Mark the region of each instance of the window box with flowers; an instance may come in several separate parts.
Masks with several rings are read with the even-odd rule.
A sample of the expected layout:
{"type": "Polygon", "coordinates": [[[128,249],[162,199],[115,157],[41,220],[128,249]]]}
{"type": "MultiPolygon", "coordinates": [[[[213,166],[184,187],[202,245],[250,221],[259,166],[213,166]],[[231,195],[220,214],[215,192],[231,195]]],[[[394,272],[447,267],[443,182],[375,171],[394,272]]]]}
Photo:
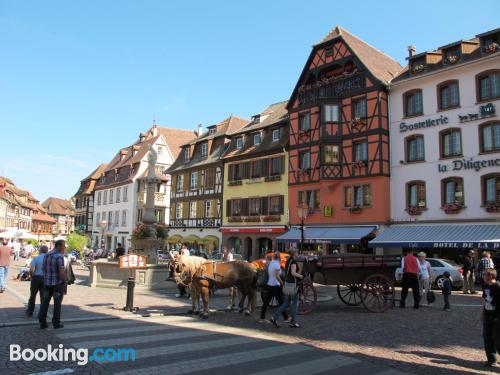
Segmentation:
{"type": "Polygon", "coordinates": [[[488,203],[485,207],[486,211],[489,213],[496,213],[500,212],[500,202],[495,202],[491,203],[488,203]]]}
{"type": "Polygon", "coordinates": [[[365,167],[367,165],[367,161],[363,160],[359,160],[352,163],[353,168],[354,167],[359,168],[365,167]]]}
{"type": "Polygon", "coordinates": [[[361,213],[362,209],[360,206],[352,206],[354,207],[350,207],[349,210],[350,213],[355,214],[361,213]]]}
{"type": "Polygon", "coordinates": [[[299,138],[310,138],[311,134],[311,129],[306,129],[302,130],[299,130],[299,138]]]}
{"type": "Polygon", "coordinates": [[[265,180],[266,182],[279,181],[281,180],[281,175],[271,175],[269,176],[265,176],[265,180]]]}
{"type": "Polygon", "coordinates": [[[445,58],[445,63],[448,64],[455,64],[458,60],[458,56],[454,55],[450,55],[445,58]]]}
{"type": "Polygon", "coordinates": [[[415,73],[424,72],[422,71],[426,70],[426,65],[422,64],[417,64],[419,65],[414,65],[411,70],[413,72],[411,73],[415,73]]]}
{"type": "Polygon", "coordinates": [[[242,185],[242,180],[231,180],[228,182],[228,186],[233,186],[242,185]]]}
{"type": "Polygon", "coordinates": [[[417,206],[408,206],[406,210],[407,211],[409,215],[416,216],[422,214],[422,212],[426,209],[425,207],[417,206]]]}
{"type": "Polygon", "coordinates": [[[245,223],[246,222],[260,222],[260,217],[258,216],[248,216],[243,219],[245,223]]]}
{"type": "Polygon", "coordinates": [[[464,207],[462,204],[456,203],[450,203],[446,204],[441,207],[447,215],[448,214],[455,214],[461,211],[464,207]]]}
{"type": "Polygon", "coordinates": [[[484,51],[488,53],[494,53],[498,51],[499,49],[499,44],[495,42],[492,42],[484,47],[484,51]]]}
{"type": "Polygon", "coordinates": [[[228,217],[228,222],[241,222],[243,221],[242,217],[238,216],[230,216],[232,217],[228,217]]]}
{"type": "Polygon", "coordinates": [[[358,130],[362,128],[365,124],[362,118],[360,117],[356,117],[351,120],[351,124],[354,128],[358,130]]]}
{"type": "Polygon", "coordinates": [[[268,216],[265,216],[261,219],[265,222],[276,222],[280,221],[280,215],[266,215],[268,216]]]}

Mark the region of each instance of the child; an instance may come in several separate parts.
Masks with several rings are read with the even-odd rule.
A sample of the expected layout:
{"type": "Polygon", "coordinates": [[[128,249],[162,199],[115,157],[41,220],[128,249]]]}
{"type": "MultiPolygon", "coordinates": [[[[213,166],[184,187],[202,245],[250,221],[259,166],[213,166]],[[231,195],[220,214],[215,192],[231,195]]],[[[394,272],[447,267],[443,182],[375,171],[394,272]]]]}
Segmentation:
{"type": "Polygon", "coordinates": [[[450,273],[447,271],[443,273],[444,279],[442,291],[444,298],[444,311],[450,311],[450,307],[449,298],[451,294],[452,288],[452,283],[450,277],[450,273]]]}
{"type": "Polygon", "coordinates": [[[495,269],[491,268],[486,268],[483,273],[484,288],[483,291],[483,308],[481,312],[481,319],[483,322],[483,334],[484,346],[487,358],[487,362],[485,364],[490,367],[497,367],[496,358],[496,354],[500,346],[500,341],[496,333],[498,330],[498,319],[500,312],[498,301],[500,300],[500,284],[496,281],[497,277],[497,273],[495,269]]]}

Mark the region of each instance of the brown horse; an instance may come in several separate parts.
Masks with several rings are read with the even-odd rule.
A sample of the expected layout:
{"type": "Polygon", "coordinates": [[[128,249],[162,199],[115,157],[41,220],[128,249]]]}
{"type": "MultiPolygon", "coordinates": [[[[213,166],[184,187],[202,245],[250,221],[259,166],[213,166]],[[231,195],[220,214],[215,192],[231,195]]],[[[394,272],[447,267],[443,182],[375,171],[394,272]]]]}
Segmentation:
{"type": "Polygon", "coordinates": [[[234,287],[238,288],[240,300],[238,305],[240,313],[244,311],[247,316],[255,309],[256,281],[256,272],[252,265],[246,262],[241,261],[217,262],[194,256],[180,257],[175,258],[172,262],[172,267],[175,280],[190,286],[192,294],[193,311],[195,311],[195,304],[201,296],[203,304],[203,310],[202,317],[207,318],[209,310],[208,308],[210,291],[212,288],[223,289],[234,287]],[[244,309],[244,300],[248,298],[248,304],[246,309],[244,309]]]}

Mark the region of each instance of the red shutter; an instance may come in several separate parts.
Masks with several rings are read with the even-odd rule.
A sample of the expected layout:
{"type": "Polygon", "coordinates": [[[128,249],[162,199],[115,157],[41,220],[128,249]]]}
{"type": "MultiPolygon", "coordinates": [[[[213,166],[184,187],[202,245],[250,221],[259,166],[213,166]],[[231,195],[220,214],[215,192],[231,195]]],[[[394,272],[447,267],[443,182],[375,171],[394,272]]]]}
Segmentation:
{"type": "Polygon", "coordinates": [[[279,197],[279,213],[282,214],[284,213],[284,197],[285,196],[281,195],[279,197]]]}
{"type": "Polygon", "coordinates": [[[226,203],[226,216],[228,217],[232,216],[231,207],[231,200],[227,200],[226,203]]]}
{"type": "Polygon", "coordinates": [[[261,200],[260,204],[261,206],[261,215],[268,215],[268,197],[262,197],[261,200]]]}

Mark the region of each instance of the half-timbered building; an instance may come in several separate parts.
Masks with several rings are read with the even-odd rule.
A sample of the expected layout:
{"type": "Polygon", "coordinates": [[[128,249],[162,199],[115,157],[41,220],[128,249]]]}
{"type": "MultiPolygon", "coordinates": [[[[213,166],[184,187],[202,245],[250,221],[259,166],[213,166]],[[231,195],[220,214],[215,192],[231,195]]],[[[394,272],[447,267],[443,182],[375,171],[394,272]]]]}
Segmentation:
{"type": "MultiPolygon", "coordinates": [[[[288,103],[290,122],[289,153],[289,197],[291,226],[301,224],[297,207],[308,205],[305,238],[307,242],[318,242],[322,244],[307,246],[326,251],[358,251],[376,229],[377,225],[390,222],[390,183],[388,101],[388,83],[402,68],[396,61],[337,25],[320,43],[314,46],[288,103]],[[319,232],[315,227],[325,229],[319,232]]],[[[299,231],[293,229],[279,240],[298,243],[300,237],[299,231]]]]}
{"type": "Polygon", "coordinates": [[[288,221],[288,181],[287,154],[286,149],[289,137],[289,129],[288,114],[285,101],[271,105],[258,115],[253,116],[252,121],[238,131],[232,134],[229,146],[223,157],[224,165],[224,211],[222,231],[223,242],[225,246],[241,254],[246,259],[250,260],[258,257],[269,250],[276,248],[276,237],[284,232],[288,221]]]}
{"type": "Polygon", "coordinates": [[[197,137],[181,146],[181,152],[173,164],[166,172],[171,175],[171,208],[168,243],[177,247],[184,243],[194,248],[212,252],[218,250],[222,239],[220,230],[222,213],[223,166],[221,157],[227,146],[230,134],[238,130],[249,121],[233,115],[219,123],[208,127],[207,132],[201,133],[201,126],[197,137]]]}

